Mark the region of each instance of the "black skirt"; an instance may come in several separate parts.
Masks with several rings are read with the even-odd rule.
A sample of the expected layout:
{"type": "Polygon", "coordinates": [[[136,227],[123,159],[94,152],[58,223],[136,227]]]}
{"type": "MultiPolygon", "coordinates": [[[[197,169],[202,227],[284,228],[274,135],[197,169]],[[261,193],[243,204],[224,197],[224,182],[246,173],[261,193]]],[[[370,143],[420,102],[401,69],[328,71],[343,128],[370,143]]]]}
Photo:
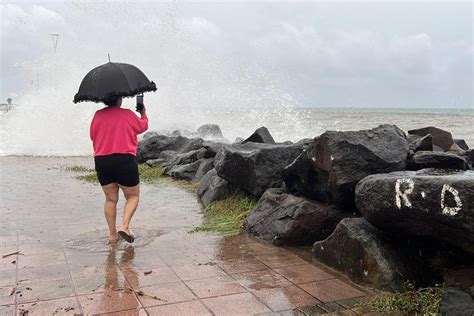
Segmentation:
{"type": "Polygon", "coordinates": [[[137,159],[134,155],[128,154],[110,154],[112,155],[98,156],[94,157],[95,164],[95,168],[101,187],[115,182],[123,186],[132,187],[139,184],[139,175],[137,159]]]}

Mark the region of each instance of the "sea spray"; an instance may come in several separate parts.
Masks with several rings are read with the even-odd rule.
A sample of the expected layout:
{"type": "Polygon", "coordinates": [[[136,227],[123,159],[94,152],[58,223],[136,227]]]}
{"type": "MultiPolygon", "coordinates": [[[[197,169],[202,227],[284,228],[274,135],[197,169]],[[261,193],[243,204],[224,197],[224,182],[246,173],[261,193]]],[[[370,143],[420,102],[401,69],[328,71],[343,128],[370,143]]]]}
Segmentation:
{"type": "MultiPolygon", "coordinates": [[[[185,129],[195,131],[201,124],[212,123],[219,124],[226,138],[232,141],[237,137],[246,137],[255,129],[263,125],[268,126],[277,141],[296,140],[309,134],[300,123],[304,118],[305,112],[295,110],[299,103],[291,78],[286,77],[278,68],[269,70],[261,65],[258,59],[250,60],[232,52],[232,48],[225,46],[233,41],[215,24],[199,16],[194,16],[176,4],[111,3],[105,4],[72,3],[64,5],[62,10],[48,14],[56,18],[44,28],[37,27],[39,10],[24,8],[24,13],[30,18],[25,21],[35,26],[32,33],[42,30],[42,34],[33,34],[37,38],[44,38],[44,46],[31,58],[17,64],[15,69],[25,84],[14,99],[15,109],[0,118],[0,155],[91,155],[92,149],[89,134],[89,124],[94,112],[104,104],[85,103],[73,104],[72,99],[82,79],[89,70],[108,61],[107,54],[111,56],[111,61],[132,63],[142,69],[149,78],[157,83],[158,91],[144,95],[150,121],[150,130],[160,130],[185,129]],[[52,31],[59,34],[57,46],[53,48],[49,36],[52,31]],[[86,11],[93,24],[80,20],[86,11]]],[[[28,28],[19,30],[18,40],[26,40],[28,36],[28,28]]],[[[125,108],[134,109],[134,99],[128,98],[123,103],[125,108]]],[[[21,22],[11,19],[12,24],[21,22]]]]}

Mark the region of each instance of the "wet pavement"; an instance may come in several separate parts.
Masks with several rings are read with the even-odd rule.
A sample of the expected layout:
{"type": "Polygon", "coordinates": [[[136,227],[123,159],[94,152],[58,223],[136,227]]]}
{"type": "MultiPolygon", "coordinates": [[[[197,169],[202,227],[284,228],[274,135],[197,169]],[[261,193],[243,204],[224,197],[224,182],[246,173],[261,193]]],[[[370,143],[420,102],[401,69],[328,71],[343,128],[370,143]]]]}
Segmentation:
{"type": "MultiPolygon", "coordinates": [[[[75,173],[61,169],[61,165],[83,165],[92,167],[92,158],[66,158],[0,157],[0,256],[17,251],[21,254],[0,258],[0,315],[21,315],[25,313],[42,315],[55,314],[166,315],[306,315],[333,313],[344,315],[362,314],[365,309],[353,306],[367,295],[367,291],[349,282],[343,277],[316,263],[311,263],[308,251],[304,252],[281,248],[260,242],[246,235],[226,237],[202,233],[188,233],[203,220],[201,211],[194,194],[167,183],[143,185],[140,204],[132,223],[137,239],[133,245],[122,242],[115,246],[106,245],[107,232],[102,210],[103,194],[99,186],[74,179],[75,173]]],[[[118,220],[122,214],[123,198],[120,198],[118,220]]]]}

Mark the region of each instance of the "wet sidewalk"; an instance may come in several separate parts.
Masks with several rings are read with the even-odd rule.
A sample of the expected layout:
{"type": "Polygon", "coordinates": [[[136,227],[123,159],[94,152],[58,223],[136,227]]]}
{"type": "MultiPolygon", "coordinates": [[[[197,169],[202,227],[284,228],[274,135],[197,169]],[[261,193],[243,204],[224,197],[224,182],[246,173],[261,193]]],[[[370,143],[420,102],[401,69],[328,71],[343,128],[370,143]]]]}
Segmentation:
{"type": "Polygon", "coordinates": [[[202,233],[188,233],[203,219],[195,195],[173,186],[165,184],[142,185],[142,198],[131,228],[137,236],[137,242],[131,245],[121,242],[115,248],[105,244],[107,233],[102,211],[103,195],[99,186],[74,179],[75,174],[61,169],[59,165],[82,165],[91,166],[92,160],[83,158],[0,157],[0,219],[0,256],[18,251],[22,254],[0,258],[0,315],[21,315],[27,311],[31,315],[63,314],[164,315],[247,315],[255,314],[282,315],[312,315],[333,312],[343,315],[356,315],[364,310],[353,306],[366,295],[365,290],[354,285],[335,273],[309,262],[310,256],[299,256],[293,251],[262,243],[246,235],[224,237],[202,233]]]}

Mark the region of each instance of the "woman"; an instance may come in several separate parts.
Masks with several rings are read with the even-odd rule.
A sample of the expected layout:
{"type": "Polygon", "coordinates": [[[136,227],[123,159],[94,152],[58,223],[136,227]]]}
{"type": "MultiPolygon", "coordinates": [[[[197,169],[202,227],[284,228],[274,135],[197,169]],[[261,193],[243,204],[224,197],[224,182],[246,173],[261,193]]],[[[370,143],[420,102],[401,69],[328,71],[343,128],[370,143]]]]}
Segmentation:
{"type": "Polygon", "coordinates": [[[93,143],[95,167],[99,181],[105,195],[104,213],[109,229],[109,242],[116,242],[120,236],[131,244],[135,238],[128,227],[138,205],[140,192],[138,167],[136,156],[138,143],[137,136],[148,129],[148,120],[144,106],[139,112],[140,118],[130,110],[121,108],[122,98],[118,97],[103,102],[108,106],[95,112],[90,128],[90,137],[93,143]],[[119,187],[123,191],[126,201],[122,223],[117,233],[116,224],[117,203],[119,196],[119,187]]]}

